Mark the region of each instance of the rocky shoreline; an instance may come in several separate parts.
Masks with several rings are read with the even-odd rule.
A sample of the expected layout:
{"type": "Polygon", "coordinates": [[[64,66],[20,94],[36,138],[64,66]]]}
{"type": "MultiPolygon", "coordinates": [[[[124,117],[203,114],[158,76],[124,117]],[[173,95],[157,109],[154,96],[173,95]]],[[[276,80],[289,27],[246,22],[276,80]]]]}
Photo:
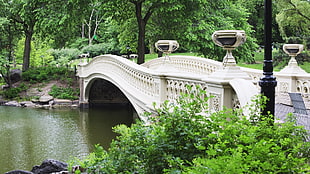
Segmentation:
{"type": "Polygon", "coordinates": [[[0,101],[0,105],[4,106],[21,107],[34,108],[49,109],[68,108],[73,109],[78,108],[79,104],[79,101],[77,100],[58,99],[51,97],[53,96],[46,95],[44,96],[42,96],[38,99],[33,99],[30,101],[20,101],[22,102],[14,101],[3,101],[5,100],[0,101]]]}
{"type": "Polygon", "coordinates": [[[46,159],[48,160],[44,160],[41,165],[37,165],[33,167],[31,171],[19,170],[15,170],[4,173],[7,174],[66,174],[70,173],[68,170],[68,164],[63,162],[52,159],[46,159]]]}

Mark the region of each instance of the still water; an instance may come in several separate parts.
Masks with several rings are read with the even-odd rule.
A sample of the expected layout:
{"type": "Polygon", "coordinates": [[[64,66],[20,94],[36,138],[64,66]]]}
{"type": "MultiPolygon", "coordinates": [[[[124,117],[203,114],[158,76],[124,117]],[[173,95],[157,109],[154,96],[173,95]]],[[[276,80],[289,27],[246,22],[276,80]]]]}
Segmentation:
{"type": "Polygon", "coordinates": [[[107,149],[112,139],[117,135],[112,132],[112,127],[118,124],[123,124],[130,125],[133,121],[132,112],[127,107],[107,108],[103,110],[95,109],[91,109],[82,111],[78,109],[72,110],[49,110],[22,108],[0,106],[0,173],[4,173],[8,171],[19,169],[24,170],[31,170],[34,165],[40,165],[43,160],[48,159],[54,159],[66,162],[74,157],[82,158],[92,151],[94,144],[100,144],[107,149]]]}

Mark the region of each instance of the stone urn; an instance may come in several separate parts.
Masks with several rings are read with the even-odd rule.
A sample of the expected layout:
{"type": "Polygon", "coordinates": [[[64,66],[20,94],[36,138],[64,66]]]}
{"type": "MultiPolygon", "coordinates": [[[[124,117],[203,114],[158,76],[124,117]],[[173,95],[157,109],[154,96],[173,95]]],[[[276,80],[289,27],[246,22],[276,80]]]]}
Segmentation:
{"type": "Polygon", "coordinates": [[[242,71],[237,65],[235,59],[232,54],[232,50],[243,44],[246,40],[246,35],[244,31],[242,30],[218,30],[220,31],[215,31],[212,35],[212,39],[215,44],[221,47],[225,50],[226,50],[226,54],[224,58],[223,59],[223,68],[216,71],[209,76],[211,78],[218,80],[226,80],[228,81],[237,78],[249,80],[251,79],[248,75],[248,74],[242,71]]]}
{"type": "Polygon", "coordinates": [[[175,40],[158,40],[155,44],[155,46],[157,49],[165,54],[165,56],[161,65],[157,70],[157,71],[162,72],[176,72],[178,71],[173,65],[171,62],[169,55],[171,53],[175,51],[179,48],[179,43],[175,40]]]}
{"type": "Polygon", "coordinates": [[[159,40],[155,43],[155,47],[160,51],[166,54],[169,54],[175,51],[179,48],[179,43],[175,40],[159,40]]]}
{"type": "Polygon", "coordinates": [[[288,64],[285,68],[280,71],[281,73],[290,74],[306,74],[306,73],[303,69],[299,67],[297,62],[295,58],[295,57],[303,51],[304,46],[301,44],[284,44],[283,47],[283,51],[291,57],[288,64]]]}
{"type": "Polygon", "coordinates": [[[215,44],[221,47],[225,50],[226,50],[226,55],[223,60],[223,65],[224,67],[229,66],[236,66],[236,62],[234,57],[232,55],[232,50],[244,43],[246,40],[246,35],[244,31],[242,30],[218,30],[220,31],[215,31],[212,35],[212,39],[215,44]]]}

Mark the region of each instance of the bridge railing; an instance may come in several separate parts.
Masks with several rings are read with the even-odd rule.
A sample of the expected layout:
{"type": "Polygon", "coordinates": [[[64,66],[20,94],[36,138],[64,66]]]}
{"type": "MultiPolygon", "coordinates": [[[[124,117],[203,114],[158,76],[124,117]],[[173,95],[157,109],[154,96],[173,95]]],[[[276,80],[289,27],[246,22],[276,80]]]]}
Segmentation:
{"type": "MultiPolygon", "coordinates": [[[[175,55],[177,56],[169,56],[171,64],[173,65],[173,67],[184,72],[192,73],[202,75],[208,75],[212,73],[221,68],[222,68],[222,63],[220,62],[209,59],[199,57],[189,56],[179,56],[175,55]]],[[[142,66],[152,69],[156,69],[162,65],[166,58],[162,57],[161,58],[157,58],[149,61],[143,64],[142,66]]]]}
{"type": "MultiPolygon", "coordinates": [[[[277,102],[278,102],[290,105],[291,103],[288,93],[296,92],[302,94],[303,98],[307,108],[310,109],[310,75],[309,73],[303,74],[289,74],[281,72],[274,72],[274,76],[276,77],[277,83],[276,89],[276,94],[277,102]]],[[[260,79],[263,75],[263,71],[261,70],[252,69],[248,68],[240,68],[245,72],[251,77],[252,81],[257,87],[260,91],[260,87],[258,83],[260,79]]]]}
{"type": "MultiPolygon", "coordinates": [[[[310,73],[304,74],[289,74],[278,72],[274,72],[274,75],[277,79],[276,95],[281,102],[286,104],[290,104],[290,100],[287,92],[297,92],[301,93],[306,103],[306,107],[310,109],[310,73]]],[[[171,62],[172,65],[182,72],[186,72],[198,74],[209,75],[217,70],[222,68],[222,63],[220,62],[204,58],[197,57],[191,56],[170,56],[171,62]]],[[[260,87],[258,83],[260,79],[263,75],[263,71],[261,70],[253,69],[249,68],[241,67],[241,70],[245,72],[249,75],[253,83],[260,91],[260,87]]],[[[164,58],[158,58],[150,61],[144,64],[143,66],[154,69],[158,68],[163,62],[164,58]]]]}

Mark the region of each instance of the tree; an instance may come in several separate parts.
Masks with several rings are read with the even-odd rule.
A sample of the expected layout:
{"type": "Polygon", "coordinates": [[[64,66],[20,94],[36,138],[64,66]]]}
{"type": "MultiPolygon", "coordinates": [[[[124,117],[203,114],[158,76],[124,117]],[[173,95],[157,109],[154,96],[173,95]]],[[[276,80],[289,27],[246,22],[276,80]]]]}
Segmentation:
{"type": "Polygon", "coordinates": [[[276,2],[279,12],[276,16],[276,20],[279,25],[281,34],[284,38],[291,37],[298,37],[305,38],[310,37],[309,32],[310,34],[310,2],[306,0],[277,0],[276,2]]]}
{"type": "Polygon", "coordinates": [[[206,4],[199,10],[196,18],[187,30],[186,34],[184,39],[191,51],[197,52],[203,55],[208,58],[213,59],[220,60],[224,57],[225,51],[221,48],[215,45],[212,40],[211,36],[215,30],[245,30],[247,37],[246,43],[237,48],[233,55],[238,59],[242,59],[247,62],[252,63],[254,62],[253,56],[251,54],[255,51],[257,47],[256,40],[253,36],[253,31],[251,26],[247,22],[249,13],[247,13],[243,6],[239,3],[235,3],[228,1],[211,1],[206,4]]]}
{"type": "Polygon", "coordinates": [[[146,42],[146,31],[148,22],[150,22],[151,18],[155,12],[161,12],[163,13],[167,11],[175,11],[173,12],[179,15],[175,15],[186,19],[192,16],[189,14],[194,11],[194,7],[198,7],[200,1],[173,0],[131,0],[130,0],[118,0],[114,1],[110,1],[105,4],[106,8],[109,9],[111,15],[113,15],[115,19],[122,23],[126,23],[126,21],[135,17],[138,34],[137,40],[138,60],[138,64],[144,63],[144,58],[146,42]]]}
{"type": "Polygon", "coordinates": [[[88,41],[89,45],[91,45],[93,40],[95,39],[96,40],[98,36],[97,37],[97,32],[98,28],[103,21],[104,17],[104,16],[101,10],[100,11],[101,2],[94,2],[90,4],[92,8],[91,7],[91,11],[89,15],[89,19],[84,19],[84,21],[82,25],[82,38],[84,37],[84,33],[86,33],[87,33],[88,37],[88,41]],[[85,25],[86,25],[88,29],[87,32],[85,30],[85,25]]]}
{"type": "Polygon", "coordinates": [[[10,12],[10,17],[15,23],[19,23],[25,36],[24,50],[23,61],[23,71],[25,71],[29,68],[30,62],[30,61],[31,40],[34,33],[34,28],[38,20],[38,18],[37,13],[40,8],[44,6],[44,2],[38,1],[32,1],[18,0],[16,1],[11,1],[7,2],[10,12]]]}
{"type": "Polygon", "coordinates": [[[85,7],[86,1],[82,0],[71,0],[67,1],[57,0],[50,1],[46,0],[22,0],[6,1],[2,1],[7,10],[9,14],[9,19],[15,22],[15,23],[20,25],[21,31],[25,37],[24,49],[23,62],[23,71],[25,71],[29,68],[30,64],[31,41],[34,34],[40,34],[45,37],[50,36],[58,37],[60,39],[54,39],[63,44],[68,37],[67,35],[71,36],[69,31],[71,31],[76,27],[72,27],[79,18],[79,14],[83,14],[83,10],[77,12],[80,7],[85,7]],[[75,5],[76,3],[80,5],[77,8],[75,5]],[[66,32],[59,32],[64,31],[66,32]]]}
{"type": "MultiPolygon", "coordinates": [[[[223,59],[224,51],[214,45],[211,38],[212,33],[216,30],[223,29],[245,29],[248,36],[248,41],[239,52],[240,58],[253,62],[251,52],[255,50],[257,46],[253,37],[251,37],[252,31],[250,26],[247,22],[248,13],[245,13],[241,5],[235,4],[229,1],[224,0],[210,1],[193,1],[195,0],[167,1],[152,0],[138,1],[115,1],[106,4],[113,13],[114,19],[118,20],[123,25],[120,36],[124,35],[121,39],[134,37],[136,32],[138,34],[137,38],[138,64],[143,63],[144,59],[145,48],[147,44],[152,45],[159,39],[177,39],[182,47],[180,50],[184,50],[198,52],[209,58],[223,59]],[[132,24],[134,18],[136,21],[136,25],[132,24]],[[124,31],[128,34],[122,34],[124,31]],[[130,28],[132,32],[128,32],[130,28]],[[134,25],[134,27],[128,25],[134,25]]],[[[130,42],[129,39],[125,42],[130,42]]]]}
{"type": "MultiPolygon", "coordinates": [[[[240,4],[249,14],[247,22],[253,27],[254,32],[253,33],[253,37],[255,37],[259,45],[264,45],[264,1],[260,0],[237,0],[236,3],[240,4]]],[[[272,33],[273,41],[276,42],[282,42],[282,39],[279,32],[279,28],[277,23],[276,20],[272,20],[272,33]]],[[[273,9],[273,19],[276,19],[275,18],[277,13],[277,7],[278,6],[274,5],[272,11],[273,9]]]]}
{"type": "Polygon", "coordinates": [[[15,60],[14,51],[16,44],[17,41],[20,34],[18,31],[19,28],[10,20],[9,15],[8,8],[5,8],[7,4],[3,3],[0,6],[1,9],[0,14],[0,32],[2,33],[0,37],[0,72],[1,76],[5,81],[8,85],[9,89],[12,85],[12,81],[11,83],[10,75],[11,65],[13,64],[15,68],[16,63],[15,60]]]}

